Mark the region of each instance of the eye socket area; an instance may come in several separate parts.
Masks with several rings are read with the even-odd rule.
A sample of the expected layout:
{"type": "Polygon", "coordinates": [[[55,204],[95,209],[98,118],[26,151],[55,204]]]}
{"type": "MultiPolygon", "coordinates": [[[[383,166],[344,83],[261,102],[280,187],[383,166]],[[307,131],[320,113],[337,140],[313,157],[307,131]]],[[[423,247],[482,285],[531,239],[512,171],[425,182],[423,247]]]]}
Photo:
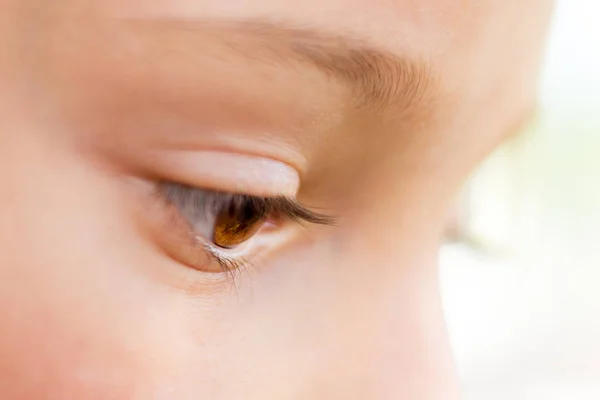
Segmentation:
{"type": "Polygon", "coordinates": [[[159,236],[167,251],[173,258],[194,269],[204,272],[226,272],[243,267],[250,263],[255,267],[255,261],[274,249],[268,246],[276,246],[280,239],[289,235],[279,236],[278,231],[292,229],[294,224],[286,224],[301,222],[321,224],[329,224],[333,222],[333,218],[308,210],[289,197],[262,197],[244,194],[235,194],[204,189],[171,182],[160,182],[158,186],[158,195],[164,205],[166,219],[160,218],[169,224],[162,223],[159,236]],[[258,240],[256,246],[253,239],[264,231],[266,240],[258,240]]]}
{"type": "Polygon", "coordinates": [[[164,181],[153,182],[154,189],[152,196],[154,200],[152,208],[141,213],[142,221],[148,222],[152,238],[162,252],[178,263],[190,269],[209,274],[227,274],[242,267],[246,267],[251,258],[253,263],[257,251],[251,240],[268,221],[266,210],[257,209],[249,210],[244,205],[243,195],[237,195],[198,188],[182,184],[164,181]]]}

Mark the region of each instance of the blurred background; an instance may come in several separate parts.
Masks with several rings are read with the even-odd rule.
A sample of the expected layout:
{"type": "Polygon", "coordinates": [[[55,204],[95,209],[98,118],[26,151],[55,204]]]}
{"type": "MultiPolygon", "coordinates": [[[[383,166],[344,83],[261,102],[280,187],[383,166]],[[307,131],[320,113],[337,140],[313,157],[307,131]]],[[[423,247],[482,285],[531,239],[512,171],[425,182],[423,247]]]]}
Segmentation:
{"type": "Polygon", "coordinates": [[[441,254],[441,276],[445,309],[454,350],[468,400],[568,400],[600,400],[600,20],[600,2],[591,0],[558,0],[549,39],[540,88],[540,108],[537,116],[521,135],[512,138],[475,173],[460,196],[452,241],[445,245],[441,254]]]}

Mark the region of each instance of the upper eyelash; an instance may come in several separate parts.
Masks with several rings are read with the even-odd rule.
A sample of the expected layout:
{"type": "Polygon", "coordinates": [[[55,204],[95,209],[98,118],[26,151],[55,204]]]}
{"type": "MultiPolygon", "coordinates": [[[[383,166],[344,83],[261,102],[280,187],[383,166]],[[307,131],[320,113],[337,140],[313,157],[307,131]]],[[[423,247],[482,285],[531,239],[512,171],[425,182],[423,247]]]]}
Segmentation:
{"type": "Polygon", "coordinates": [[[313,211],[298,203],[295,199],[285,196],[265,197],[242,194],[236,194],[197,188],[190,186],[181,184],[165,183],[167,200],[171,203],[175,201],[191,204],[194,209],[199,212],[204,212],[208,210],[214,214],[218,213],[221,208],[224,204],[230,204],[234,203],[239,205],[251,203],[253,208],[259,210],[266,210],[266,213],[276,212],[286,219],[295,222],[306,222],[314,224],[327,225],[333,225],[335,222],[335,217],[313,211]],[[202,196],[197,196],[201,190],[202,196]]]}

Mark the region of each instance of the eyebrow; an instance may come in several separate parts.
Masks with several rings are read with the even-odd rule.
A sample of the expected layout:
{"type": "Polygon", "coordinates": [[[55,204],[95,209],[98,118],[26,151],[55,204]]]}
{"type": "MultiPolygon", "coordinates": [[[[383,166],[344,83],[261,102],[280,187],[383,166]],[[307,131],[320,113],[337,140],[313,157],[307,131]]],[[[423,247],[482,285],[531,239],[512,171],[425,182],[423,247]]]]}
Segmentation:
{"type": "Polygon", "coordinates": [[[228,22],[188,20],[144,20],[143,22],[174,27],[205,34],[215,41],[251,60],[276,63],[285,67],[296,68],[299,63],[314,68],[327,76],[348,86],[358,106],[383,110],[391,108],[406,109],[423,100],[433,86],[433,77],[429,63],[423,61],[400,56],[354,37],[350,34],[345,35],[335,34],[312,28],[301,28],[283,24],[276,24],[252,20],[228,22]]]}

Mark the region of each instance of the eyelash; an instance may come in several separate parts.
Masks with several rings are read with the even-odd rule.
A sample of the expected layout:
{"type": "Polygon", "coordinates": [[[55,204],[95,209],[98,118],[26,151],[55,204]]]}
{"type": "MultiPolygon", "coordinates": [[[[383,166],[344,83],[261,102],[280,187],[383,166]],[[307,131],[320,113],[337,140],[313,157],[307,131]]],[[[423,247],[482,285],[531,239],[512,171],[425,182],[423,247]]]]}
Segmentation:
{"type": "Polygon", "coordinates": [[[202,249],[218,264],[222,271],[232,275],[235,271],[242,270],[247,270],[250,264],[250,261],[244,258],[228,256],[220,253],[216,248],[206,243],[201,243],[202,249]]]}
{"type": "Polygon", "coordinates": [[[285,196],[265,197],[216,191],[170,182],[162,182],[159,186],[163,198],[168,206],[174,206],[183,219],[187,222],[194,237],[195,247],[206,254],[219,265],[221,271],[232,274],[236,270],[247,269],[250,263],[246,258],[224,254],[227,250],[222,250],[216,245],[211,243],[210,235],[205,233],[206,238],[202,239],[194,226],[200,218],[207,222],[213,217],[224,207],[234,205],[238,207],[247,206],[260,210],[265,210],[268,219],[277,223],[282,222],[306,223],[325,225],[332,225],[335,221],[334,217],[312,211],[299,204],[296,200],[285,196]]]}

